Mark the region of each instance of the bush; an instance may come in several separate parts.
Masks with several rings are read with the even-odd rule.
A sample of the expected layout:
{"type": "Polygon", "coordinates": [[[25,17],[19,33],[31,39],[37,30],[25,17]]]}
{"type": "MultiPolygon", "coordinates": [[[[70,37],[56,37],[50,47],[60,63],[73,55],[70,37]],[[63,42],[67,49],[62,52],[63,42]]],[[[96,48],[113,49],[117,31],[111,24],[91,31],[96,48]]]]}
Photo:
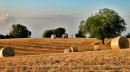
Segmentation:
{"type": "Polygon", "coordinates": [[[125,36],[128,38],[130,38],[130,33],[129,33],[125,36]]]}
{"type": "Polygon", "coordinates": [[[4,39],[6,37],[4,35],[0,34],[0,39],[4,39]]]}
{"type": "Polygon", "coordinates": [[[46,38],[50,38],[52,34],[54,34],[53,30],[46,30],[43,34],[43,36],[41,37],[46,38]]]}
{"type": "Polygon", "coordinates": [[[67,34],[65,33],[65,29],[63,28],[55,28],[57,29],[46,30],[44,31],[42,36],[43,38],[47,38],[51,37],[52,34],[55,34],[57,38],[58,37],[61,38],[63,34],[67,34]]]}
{"type": "Polygon", "coordinates": [[[85,34],[83,32],[79,31],[76,35],[75,33],[75,37],[78,38],[86,38],[85,34]]]}
{"type": "Polygon", "coordinates": [[[63,34],[65,34],[65,29],[63,28],[58,28],[54,30],[54,35],[55,33],[56,37],[62,37],[63,34]]]}

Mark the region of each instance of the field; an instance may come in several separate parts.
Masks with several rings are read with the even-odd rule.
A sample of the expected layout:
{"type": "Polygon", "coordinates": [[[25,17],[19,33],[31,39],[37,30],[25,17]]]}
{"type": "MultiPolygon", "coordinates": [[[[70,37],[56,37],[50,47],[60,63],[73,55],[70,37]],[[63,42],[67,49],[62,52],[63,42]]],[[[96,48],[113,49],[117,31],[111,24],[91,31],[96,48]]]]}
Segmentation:
{"type": "MultiPolygon", "coordinates": [[[[36,39],[38,38],[32,38],[28,39],[24,38],[26,39],[4,39],[0,40],[0,45],[1,49],[3,47],[9,46],[13,48],[15,51],[17,56],[18,55],[34,55],[39,54],[54,53],[63,53],[64,49],[69,48],[72,46],[76,46],[80,48],[80,51],[89,51],[94,50],[94,44],[96,43],[100,43],[100,41],[96,39],[92,38],[93,39],[81,39],[79,38],[75,39],[77,38],[71,39],[54,39],[40,38],[36,39]]],[[[108,49],[106,48],[110,49],[110,46],[109,45],[105,45],[104,47],[103,45],[103,49],[108,49]]],[[[110,42],[108,41],[107,41],[108,43],[110,42]]]]}
{"type": "Polygon", "coordinates": [[[110,48],[110,40],[106,40],[105,43],[105,45],[102,45],[102,50],[98,51],[94,51],[94,47],[93,49],[95,43],[100,43],[100,41],[96,39],[79,39],[81,38],[75,39],[49,39],[39,38],[37,39],[1,39],[0,42],[0,47],[8,46],[12,46],[16,53],[16,56],[14,57],[2,58],[0,60],[0,72],[129,72],[130,70],[130,58],[129,53],[130,55],[130,49],[123,49],[115,51],[110,48]],[[71,47],[69,46],[77,46],[80,48],[80,52],[72,53],[63,53],[64,49],[69,48],[71,47]]]}

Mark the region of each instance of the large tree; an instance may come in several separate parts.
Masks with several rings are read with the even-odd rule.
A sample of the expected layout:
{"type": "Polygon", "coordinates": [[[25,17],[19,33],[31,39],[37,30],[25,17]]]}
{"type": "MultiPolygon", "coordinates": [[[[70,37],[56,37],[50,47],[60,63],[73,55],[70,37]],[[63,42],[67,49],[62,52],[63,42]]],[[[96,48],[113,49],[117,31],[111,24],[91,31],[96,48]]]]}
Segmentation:
{"type": "Polygon", "coordinates": [[[119,15],[118,14],[117,12],[111,9],[103,8],[105,9],[100,9],[99,12],[94,15],[93,15],[89,17],[88,18],[88,19],[83,22],[85,23],[82,23],[81,27],[81,31],[82,31],[89,34],[94,36],[99,39],[102,40],[103,45],[104,43],[104,39],[107,38],[113,37],[121,35],[122,32],[126,30],[125,24],[126,26],[126,24],[123,18],[119,15]]]}
{"type": "Polygon", "coordinates": [[[16,38],[27,38],[31,36],[31,31],[30,31],[26,28],[27,27],[20,24],[14,24],[13,26],[12,24],[12,29],[10,33],[9,34],[11,37],[16,38]]]}

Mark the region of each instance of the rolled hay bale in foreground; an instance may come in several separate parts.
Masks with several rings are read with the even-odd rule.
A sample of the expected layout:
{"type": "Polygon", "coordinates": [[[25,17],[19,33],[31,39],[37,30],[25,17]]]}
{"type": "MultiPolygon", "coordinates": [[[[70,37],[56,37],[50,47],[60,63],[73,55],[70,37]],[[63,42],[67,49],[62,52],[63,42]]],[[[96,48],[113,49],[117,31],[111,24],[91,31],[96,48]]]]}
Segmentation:
{"type": "Polygon", "coordinates": [[[70,53],[72,51],[69,49],[64,49],[64,53],[70,53]]]}
{"type": "Polygon", "coordinates": [[[55,39],[56,37],[55,33],[54,35],[53,33],[51,36],[51,39],[55,39]]]}
{"type": "Polygon", "coordinates": [[[77,46],[72,46],[70,49],[71,52],[79,52],[79,47],[77,46]]]}
{"type": "Polygon", "coordinates": [[[1,49],[0,52],[0,57],[8,57],[15,56],[15,51],[10,47],[5,47],[1,49]]]}
{"type": "Polygon", "coordinates": [[[120,37],[117,37],[113,39],[112,38],[111,44],[111,48],[114,49],[120,49],[129,48],[129,42],[127,38],[123,36],[118,36],[120,37]]]}
{"type": "Polygon", "coordinates": [[[62,38],[68,38],[68,34],[64,34],[63,33],[62,38]]]}

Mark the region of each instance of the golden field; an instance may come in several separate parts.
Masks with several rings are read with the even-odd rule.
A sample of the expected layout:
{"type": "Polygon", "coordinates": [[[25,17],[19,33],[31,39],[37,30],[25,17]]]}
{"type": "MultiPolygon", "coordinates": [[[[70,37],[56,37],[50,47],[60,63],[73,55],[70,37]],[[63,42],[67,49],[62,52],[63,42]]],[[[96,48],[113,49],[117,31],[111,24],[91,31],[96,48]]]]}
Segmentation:
{"type": "Polygon", "coordinates": [[[111,49],[110,44],[110,40],[106,40],[105,43],[105,45],[102,45],[102,50],[98,51],[94,51],[94,47],[93,49],[95,43],[99,43],[100,41],[96,39],[79,38],[69,39],[56,39],[38,38],[32,38],[26,39],[1,39],[0,42],[0,47],[10,46],[11,47],[15,50],[16,54],[16,56],[15,57],[1,58],[0,59],[0,72],[129,72],[130,70],[130,58],[129,53],[130,55],[130,49],[124,49],[118,50],[116,51],[111,49]],[[80,52],[72,53],[63,53],[64,49],[69,48],[72,46],[77,46],[80,48],[80,52]]]}
{"type": "MultiPolygon", "coordinates": [[[[54,53],[61,53],[65,50],[63,49],[70,48],[72,46],[76,46],[80,48],[80,51],[89,51],[94,50],[94,44],[96,43],[100,43],[100,41],[94,38],[82,38],[84,39],[80,38],[76,38],[70,39],[72,38],[67,39],[63,39],[57,38],[58,39],[42,38],[27,38],[29,39],[24,38],[22,39],[1,39],[0,42],[0,46],[1,48],[4,47],[8,46],[13,48],[15,51],[17,56],[18,55],[34,55],[39,54],[54,53]]],[[[103,46],[103,49],[110,49],[110,45],[109,44],[110,40],[107,40],[106,43],[108,45],[103,46]]]]}

